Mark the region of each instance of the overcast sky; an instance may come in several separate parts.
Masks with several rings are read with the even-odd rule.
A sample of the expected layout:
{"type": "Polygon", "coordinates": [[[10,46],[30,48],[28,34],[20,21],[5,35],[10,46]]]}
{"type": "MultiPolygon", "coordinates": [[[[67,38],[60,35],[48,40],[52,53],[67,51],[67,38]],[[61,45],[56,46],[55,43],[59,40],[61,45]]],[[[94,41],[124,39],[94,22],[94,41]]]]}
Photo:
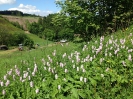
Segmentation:
{"type": "Polygon", "coordinates": [[[56,3],[54,2],[58,0],[1,0],[0,1],[0,10],[18,10],[23,12],[24,13],[34,14],[38,15],[45,16],[51,13],[55,13],[60,11],[60,8],[56,6],[56,3]]]}

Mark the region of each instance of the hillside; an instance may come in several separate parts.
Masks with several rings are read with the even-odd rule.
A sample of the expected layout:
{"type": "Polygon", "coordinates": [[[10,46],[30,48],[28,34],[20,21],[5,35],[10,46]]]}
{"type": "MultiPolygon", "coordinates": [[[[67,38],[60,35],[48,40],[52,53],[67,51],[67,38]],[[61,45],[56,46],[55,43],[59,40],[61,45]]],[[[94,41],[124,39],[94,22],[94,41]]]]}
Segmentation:
{"type": "Polygon", "coordinates": [[[28,16],[30,17],[26,16],[16,16],[6,15],[2,15],[2,17],[3,17],[11,22],[17,22],[21,25],[23,26],[24,30],[27,30],[26,23],[29,22],[30,23],[37,22],[39,17],[34,17],[28,16]]]}
{"type": "MultiPolygon", "coordinates": [[[[15,33],[19,32],[17,33],[21,32],[25,32],[27,36],[31,38],[34,42],[36,44],[37,43],[41,44],[40,43],[44,42],[44,40],[33,34],[28,33],[14,26],[6,19],[0,16],[0,28],[5,30],[8,31],[10,32],[8,33],[15,33]]],[[[28,19],[31,20],[28,22],[31,22],[36,21],[32,19],[34,19],[34,17],[27,18],[29,17],[25,18],[27,17],[23,17],[9,16],[3,16],[6,17],[10,20],[14,21],[21,22],[22,25],[26,25],[25,24],[24,22],[28,19]],[[15,19],[16,17],[16,21],[15,19]],[[22,19],[23,21],[21,21],[22,19]]],[[[37,21],[37,18],[36,20],[37,21]]]]}
{"type": "Polygon", "coordinates": [[[0,28],[6,29],[6,30],[11,32],[18,31],[23,31],[21,29],[17,28],[14,26],[9,22],[5,19],[1,17],[0,18],[0,28]]]}

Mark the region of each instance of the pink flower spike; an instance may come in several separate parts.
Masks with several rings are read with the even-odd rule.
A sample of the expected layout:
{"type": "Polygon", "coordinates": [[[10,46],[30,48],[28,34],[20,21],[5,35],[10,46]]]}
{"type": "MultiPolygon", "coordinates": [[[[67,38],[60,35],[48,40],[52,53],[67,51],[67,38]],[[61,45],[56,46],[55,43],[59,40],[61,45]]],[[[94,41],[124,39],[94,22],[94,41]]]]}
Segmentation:
{"type": "Polygon", "coordinates": [[[4,86],[4,82],[2,80],[0,83],[1,86],[4,86]]]}
{"type": "Polygon", "coordinates": [[[81,75],[80,80],[81,81],[83,81],[83,77],[81,75]]]}
{"type": "Polygon", "coordinates": [[[6,93],[6,91],[4,90],[2,90],[2,94],[5,95],[6,93]]]}
{"type": "Polygon", "coordinates": [[[56,73],[55,75],[55,79],[58,79],[58,75],[56,73]]]}
{"type": "Polygon", "coordinates": [[[61,88],[61,85],[58,85],[58,90],[62,89],[61,88]]]}
{"type": "Polygon", "coordinates": [[[87,82],[87,78],[84,78],[84,82],[86,83],[87,82]]]}
{"type": "Polygon", "coordinates": [[[10,82],[8,79],[7,82],[5,84],[7,87],[10,83],[10,82]]]}
{"type": "Polygon", "coordinates": [[[30,87],[33,87],[33,81],[30,82],[30,87]]]}
{"type": "Polygon", "coordinates": [[[36,92],[37,95],[39,93],[39,89],[36,89],[35,93],[36,92]]]}

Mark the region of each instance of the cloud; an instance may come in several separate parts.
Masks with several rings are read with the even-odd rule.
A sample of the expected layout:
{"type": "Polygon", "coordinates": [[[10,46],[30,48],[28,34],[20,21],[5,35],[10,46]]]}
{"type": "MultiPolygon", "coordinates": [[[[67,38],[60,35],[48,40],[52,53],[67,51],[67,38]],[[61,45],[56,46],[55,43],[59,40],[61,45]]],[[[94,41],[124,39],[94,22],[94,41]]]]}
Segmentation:
{"type": "Polygon", "coordinates": [[[49,14],[54,13],[51,11],[42,11],[36,8],[36,6],[28,5],[21,4],[17,7],[15,8],[11,8],[7,10],[17,10],[23,12],[23,13],[34,14],[42,16],[47,16],[49,14]]]}
{"type": "Polygon", "coordinates": [[[0,0],[0,5],[5,4],[12,4],[16,2],[16,0],[0,0]]]}

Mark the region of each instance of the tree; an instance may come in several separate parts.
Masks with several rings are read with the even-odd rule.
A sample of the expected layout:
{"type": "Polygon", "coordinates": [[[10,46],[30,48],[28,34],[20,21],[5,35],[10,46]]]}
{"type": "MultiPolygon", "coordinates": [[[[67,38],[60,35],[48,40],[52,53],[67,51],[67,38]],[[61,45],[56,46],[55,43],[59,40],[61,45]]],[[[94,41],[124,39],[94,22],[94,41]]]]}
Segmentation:
{"type": "Polygon", "coordinates": [[[107,32],[110,31],[110,32],[125,28],[131,24],[133,17],[132,7],[133,9],[133,0],[61,0],[57,2],[56,2],[62,9],[61,13],[69,17],[69,23],[74,30],[75,33],[78,33],[82,35],[85,40],[87,40],[91,39],[91,36],[94,35],[103,35],[107,32]]]}
{"type": "Polygon", "coordinates": [[[2,28],[0,28],[0,45],[4,45],[3,44],[7,45],[10,40],[11,36],[11,34],[9,34],[9,33],[6,29],[2,28]]]}

